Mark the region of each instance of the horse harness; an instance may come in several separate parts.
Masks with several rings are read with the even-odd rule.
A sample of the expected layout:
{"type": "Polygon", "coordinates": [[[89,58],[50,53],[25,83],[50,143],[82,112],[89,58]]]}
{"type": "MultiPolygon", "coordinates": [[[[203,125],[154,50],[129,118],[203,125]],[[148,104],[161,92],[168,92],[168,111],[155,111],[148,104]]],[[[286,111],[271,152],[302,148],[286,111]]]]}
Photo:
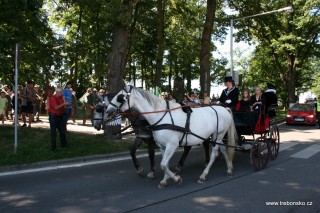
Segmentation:
{"type": "MultiPolygon", "coordinates": [[[[193,110],[188,110],[186,113],[187,115],[185,127],[178,126],[174,124],[174,121],[172,117],[171,110],[169,106],[169,102],[167,100],[166,103],[167,107],[165,111],[165,112],[161,118],[155,123],[147,127],[148,128],[153,131],[163,130],[168,129],[166,130],[171,130],[181,132],[183,133],[183,135],[179,142],[180,147],[185,137],[186,139],[186,144],[183,146],[188,146],[188,135],[192,135],[204,141],[208,139],[209,138],[204,138],[195,133],[190,130],[190,119],[192,111],[193,110]],[[169,113],[171,121],[171,124],[159,124],[164,118],[164,117],[169,113]]],[[[121,106],[118,106],[110,102],[111,105],[117,108],[118,112],[125,102],[126,101],[128,101],[128,107],[130,111],[130,94],[133,87],[131,85],[128,92],[126,89],[123,89],[127,95],[127,96],[120,94],[117,98],[117,102],[119,102],[121,106]]],[[[218,115],[217,111],[211,106],[208,106],[215,112],[217,119],[217,134],[218,132],[219,122],[218,115]]],[[[211,143],[213,147],[217,144],[217,136],[213,141],[213,133],[210,142],[211,143]]]]}
{"type": "MultiPolygon", "coordinates": [[[[153,131],[163,130],[166,129],[181,132],[183,133],[183,135],[179,142],[179,146],[181,146],[183,140],[186,138],[186,144],[183,146],[188,146],[188,135],[192,135],[204,141],[208,139],[209,138],[204,138],[196,134],[190,130],[190,119],[192,112],[192,110],[188,110],[186,113],[187,115],[185,127],[178,126],[174,124],[174,120],[173,120],[171,112],[168,101],[166,101],[167,107],[167,109],[164,114],[157,122],[152,125],[147,128],[149,128],[153,131]],[[163,119],[167,113],[169,113],[171,120],[171,124],[162,124],[158,125],[163,119]]],[[[213,109],[217,117],[217,133],[218,131],[218,124],[219,126],[218,114],[216,110],[212,107],[210,106],[211,109],[213,109]]],[[[210,142],[212,145],[214,147],[216,143],[217,137],[213,141],[213,133],[210,142]]]]}

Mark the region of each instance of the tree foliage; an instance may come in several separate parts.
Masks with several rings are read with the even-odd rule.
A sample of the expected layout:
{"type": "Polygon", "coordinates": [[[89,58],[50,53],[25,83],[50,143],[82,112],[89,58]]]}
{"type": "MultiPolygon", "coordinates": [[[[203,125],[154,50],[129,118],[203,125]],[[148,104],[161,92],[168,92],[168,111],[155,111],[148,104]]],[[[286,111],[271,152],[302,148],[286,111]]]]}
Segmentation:
{"type": "Polygon", "coordinates": [[[52,78],[52,68],[53,64],[58,69],[60,65],[59,62],[59,52],[55,48],[58,44],[60,40],[55,37],[53,32],[48,23],[47,12],[43,9],[43,0],[37,0],[30,1],[20,0],[12,1],[8,0],[2,0],[0,3],[0,50],[0,65],[1,63],[0,77],[1,81],[10,85],[14,82],[15,43],[19,43],[21,47],[20,60],[19,84],[24,85],[27,80],[30,79],[34,80],[36,83],[45,82],[45,85],[48,84],[48,79],[52,78]]]}
{"type": "Polygon", "coordinates": [[[320,31],[319,0],[305,0],[277,1],[259,1],[258,5],[256,1],[250,0],[242,1],[229,1],[229,5],[239,11],[238,17],[243,17],[255,14],[259,14],[265,11],[271,11],[291,5],[294,9],[294,13],[284,14],[275,13],[269,15],[246,19],[236,22],[236,26],[239,30],[236,36],[237,40],[255,41],[257,45],[250,63],[250,68],[247,75],[246,82],[261,84],[265,84],[266,80],[277,84],[279,91],[282,91],[281,95],[284,103],[295,102],[297,98],[297,93],[303,90],[308,83],[308,79],[313,73],[314,69],[312,69],[312,57],[319,57],[320,44],[319,35],[320,31]]]}
{"type": "MultiPolygon", "coordinates": [[[[163,90],[173,91],[171,83],[175,78],[182,82],[186,82],[185,89],[192,90],[191,81],[209,73],[204,79],[221,83],[225,75],[227,62],[226,58],[213,58],[212,53],[217,50],[212,41],[224,41],[230,17],[224,13],[225,3],[239,13],[232,18],[248,16],[278,9],[290,5],[294,7],[294,12],[289,14],[278,13],[236,21],[235,26],[238,30],[235,36],[237,41],[245,41],[255,44],[256,48],[250,57],[240,59],[236,64],[243,76],[245,88],[257,85],[265,86],[268,80],[277,85],[278,91],[284,102],[295,102],[295,95],[312,87],[310,83],[310,76],[317,76],[319,72],[319,35],[320,29],[319,10],[320,0],[255,1],[251,0],[232,1],[192,0],[185,1],[177,0],[56,0],[18,0],[14,1],[2,0],[0,4],[1,13],[0,18],[0,61],[1,65],[0,76],[2,82],[8,84],[13,83],[14,57],[14,43],[21,43],[21,55],[20,84],[29,79],[48,84],[52,81],[64,82],[71,80],[80,95],[84,92],[86,87],[106,87],[117,83],[116,91],[122,83],[122,78],[137,84],[137,80],[141,80],[142,86],[148,89],[157,85],[163,90]],[[202,34],[206,28],[206,15],[211,12],[215,14],[211,32],[207,32],[205,42],[201,42],[202,34]],[[214,12],[207,9],[207,2],[215,2],[214,12]],[[205,66],[200,64],[205,57],[205,66]],[[169,85],[165,86],[166,81],[169,85]]],[[[210,85],[208,81],[201,81],[202,90],[209,90],[204,84],[210,85]]]]}

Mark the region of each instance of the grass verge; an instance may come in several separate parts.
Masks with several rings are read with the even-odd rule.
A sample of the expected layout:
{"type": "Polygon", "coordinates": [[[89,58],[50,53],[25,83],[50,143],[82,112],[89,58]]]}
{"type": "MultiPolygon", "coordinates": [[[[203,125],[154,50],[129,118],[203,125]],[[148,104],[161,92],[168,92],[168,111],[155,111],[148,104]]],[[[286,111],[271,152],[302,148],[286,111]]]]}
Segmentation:
{"type": "Polygon", "coordinates": [[[116,153],[114,152],[128,151],[133,143],[128,140],[124,139],[120,141],[107,141],[103,135],[95,135],[78,132],[67,132],[68,149],[63,149],[59,148],[60,143],[59,134],[57,134],[57,142],[58,152],[55,153],[50,150],[51,147],[50,142],[50,130],[41,128],[19,128],[18,133],[18,146],[16,155],[14,152],[14,128],[7,126],[0,126],[0,166],[28,164],[37,162],[55,160],[78,157],[103,154],[116,153]]]}
{"type": "MultiPolygon", "coordinates": [[[[129,150],[133,141],[124,139],[120,141],[109,141],[102,135],[94,135],[86,133],[76,132],[67,132],[68,149],[59,149],[59,134],[57,134],[57,140],[58,152],[54,153],[49,149],[51,148],[50,141],[50,130],[42,128],[19,128],[18,135],[18,147],[16,155],[14,152],[14,128],[11,126],[0,126],[0,167],[4,166],[28,164],[37,162],[55,160],[94,155],[115,153],[129,150]]],[[[286,110],[278,110],[275,122],[280,122],[284,120],[286,115],[286,110]]]]}
{"type": "Polygon", "coordinates": [[[287,112],[287,111],[282,109],[278,109],[277,111],[277,115],[275,119],[275,122],[280,122],[285,121],[286,116],[287,112]]]}

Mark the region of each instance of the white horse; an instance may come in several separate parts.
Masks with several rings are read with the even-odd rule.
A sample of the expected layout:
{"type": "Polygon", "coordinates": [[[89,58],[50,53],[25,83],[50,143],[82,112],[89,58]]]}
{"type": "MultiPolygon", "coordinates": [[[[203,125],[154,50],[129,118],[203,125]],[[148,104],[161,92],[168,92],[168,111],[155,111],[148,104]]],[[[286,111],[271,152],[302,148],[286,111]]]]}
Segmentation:
{"type": "Polygon", "coordinates": [[[111,101],[107,109],[107,114],[110,115],[117,110],[124,111],[132,107],[141,112],[147,121],[151,124],[150,128],[152,129],[154,138],[162,153],[161,167],[164,172],[164,178],[157,187],[164,188],[169,184],[167,182],[170,177],[177,183],[182,183],[182,178],[174,173],[170,170],[168,164],[176,149],[180,146],[192,146],[200,144],[210,137],[213,145],[209,162],[205,169],[199,178],[198,182],[203,183],[213,163],[218,155],[219,148],[226,159],[227,171],[228,175],[232,175],[233,164],[234,148],[237,139],[237,135],[232,115],[231,110],[220,106],[211,106],[192,108],[192,112],[189,120],[187,113],[183,112],[180,104],[168,102],[152,94],[141,89],[130,86],[126,86],[111,101]],[[223,139],[226,133],[228,138],[227,147],[223,145],[223,139]]]}

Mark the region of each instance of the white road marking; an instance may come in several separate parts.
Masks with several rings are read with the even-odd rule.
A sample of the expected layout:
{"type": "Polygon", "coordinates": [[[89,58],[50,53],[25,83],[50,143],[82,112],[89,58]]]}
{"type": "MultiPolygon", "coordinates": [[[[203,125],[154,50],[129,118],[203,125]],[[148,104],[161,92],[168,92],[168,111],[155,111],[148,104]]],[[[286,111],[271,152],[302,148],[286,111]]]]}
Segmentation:
{"type": "Polygon", "coordinates": [[[320,145],[319,145],[313,144],[315,145],[312,145],[292,155],[289,157],[298,158],[307,159],[319,152],[320,152],[320,145]]]}
{"type": "Polygon", "coordinates": [[[279,152],[283,151],[292,147],[300,143],[296,142],[289,142],[287,143],[280,143],[279,152]]]}

